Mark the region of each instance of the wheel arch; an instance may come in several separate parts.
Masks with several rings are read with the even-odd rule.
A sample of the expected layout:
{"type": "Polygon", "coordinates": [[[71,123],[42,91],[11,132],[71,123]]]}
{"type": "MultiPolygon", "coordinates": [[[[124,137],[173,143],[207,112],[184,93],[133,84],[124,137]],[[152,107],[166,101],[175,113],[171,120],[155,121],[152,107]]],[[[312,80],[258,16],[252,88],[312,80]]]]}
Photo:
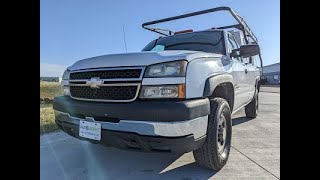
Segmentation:
{"type": "Polygon", "coordinates": [[[225,74],[218,74],[211,76],[206,80],[203,96],[206,97],[212,98],[219,97],[226,99],[230,107],[231,112],[233,111],[234,103],[234,90],[233,79],[232,75],[224,73],[225,74]]]}

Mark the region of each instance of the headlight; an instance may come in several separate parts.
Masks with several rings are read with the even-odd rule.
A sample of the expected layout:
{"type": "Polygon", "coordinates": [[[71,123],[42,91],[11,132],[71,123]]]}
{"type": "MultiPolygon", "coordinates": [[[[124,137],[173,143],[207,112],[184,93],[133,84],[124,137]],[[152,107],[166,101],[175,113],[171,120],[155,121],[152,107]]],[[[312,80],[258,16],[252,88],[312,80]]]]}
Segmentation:
{"type": "Polygon", "coordinates": [[[70,71],[68,69],[64,71],[62,78],[62,80],[69,80],[70,75],[70,71]]]}
{"type": "Polygon", "coordinates": [[[185,98],[185,86],[184,84],[182,85],[170,85],[152,86],[142,86],[140,94],[140,98],[185,98]]]}
{"type": "Polygon", "coordinates": [[[173,61],[175,62],[170,62],[153,65],[147,67],[144,77],[178,77],[185,76],[187,61],[173,61]]]}
{"type": "Polygon", "coordinates": [[[70,89],[69,82],[70,72],[69,70],[65,70],[62,77],[61,86],[62,91],[63,95],[68,96],[70,95],[70,89]]]}

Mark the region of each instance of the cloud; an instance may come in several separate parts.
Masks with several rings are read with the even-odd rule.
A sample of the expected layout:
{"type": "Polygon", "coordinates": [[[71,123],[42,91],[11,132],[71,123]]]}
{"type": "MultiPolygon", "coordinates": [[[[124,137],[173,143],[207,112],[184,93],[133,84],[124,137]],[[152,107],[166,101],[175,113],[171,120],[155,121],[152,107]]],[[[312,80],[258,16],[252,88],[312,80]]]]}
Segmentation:
{"type": "Polygon", "coordinates": [[[67,67],[68,66],[56,64],[42,63],[40,63],[40,77],[62,77],[63,72],[64,72],[67,67]]]}

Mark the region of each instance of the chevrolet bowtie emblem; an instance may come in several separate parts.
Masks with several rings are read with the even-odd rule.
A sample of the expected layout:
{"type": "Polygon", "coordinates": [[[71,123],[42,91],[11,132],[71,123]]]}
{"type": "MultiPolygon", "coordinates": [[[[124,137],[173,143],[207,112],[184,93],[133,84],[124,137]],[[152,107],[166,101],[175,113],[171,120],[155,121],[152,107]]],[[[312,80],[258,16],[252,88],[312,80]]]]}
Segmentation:
{"type": "Polygon", "coordinates": [[[86,82],[86,84],[90,86],[92,88],[99,88],[100,85],[104,83],[105,82],[98,77],[92,77],[91,79],[86,82]]]}

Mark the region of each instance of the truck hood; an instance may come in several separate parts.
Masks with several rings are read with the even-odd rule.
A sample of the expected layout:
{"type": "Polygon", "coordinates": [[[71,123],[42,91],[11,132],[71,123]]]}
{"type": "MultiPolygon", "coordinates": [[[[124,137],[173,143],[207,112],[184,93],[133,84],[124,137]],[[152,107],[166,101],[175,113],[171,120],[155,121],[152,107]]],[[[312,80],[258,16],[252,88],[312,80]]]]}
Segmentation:
{"type": "Polygon", "coordinates": [[[180,50],[166,50],[168,51],[154,52],[146,51],[142,52],[130,53],[116,54],[112,54],[94,57],[78,61],[68,68],[70,71],[77,70],[95,68],[115,67],[128,66],[146,66],[158,63],[171,61],[184,59],[188,61],[191,61],[197,58],[204,57],[214,57],[219,58],[223,55],[212,53],[207,53],[198,51],[180,50]]]}

